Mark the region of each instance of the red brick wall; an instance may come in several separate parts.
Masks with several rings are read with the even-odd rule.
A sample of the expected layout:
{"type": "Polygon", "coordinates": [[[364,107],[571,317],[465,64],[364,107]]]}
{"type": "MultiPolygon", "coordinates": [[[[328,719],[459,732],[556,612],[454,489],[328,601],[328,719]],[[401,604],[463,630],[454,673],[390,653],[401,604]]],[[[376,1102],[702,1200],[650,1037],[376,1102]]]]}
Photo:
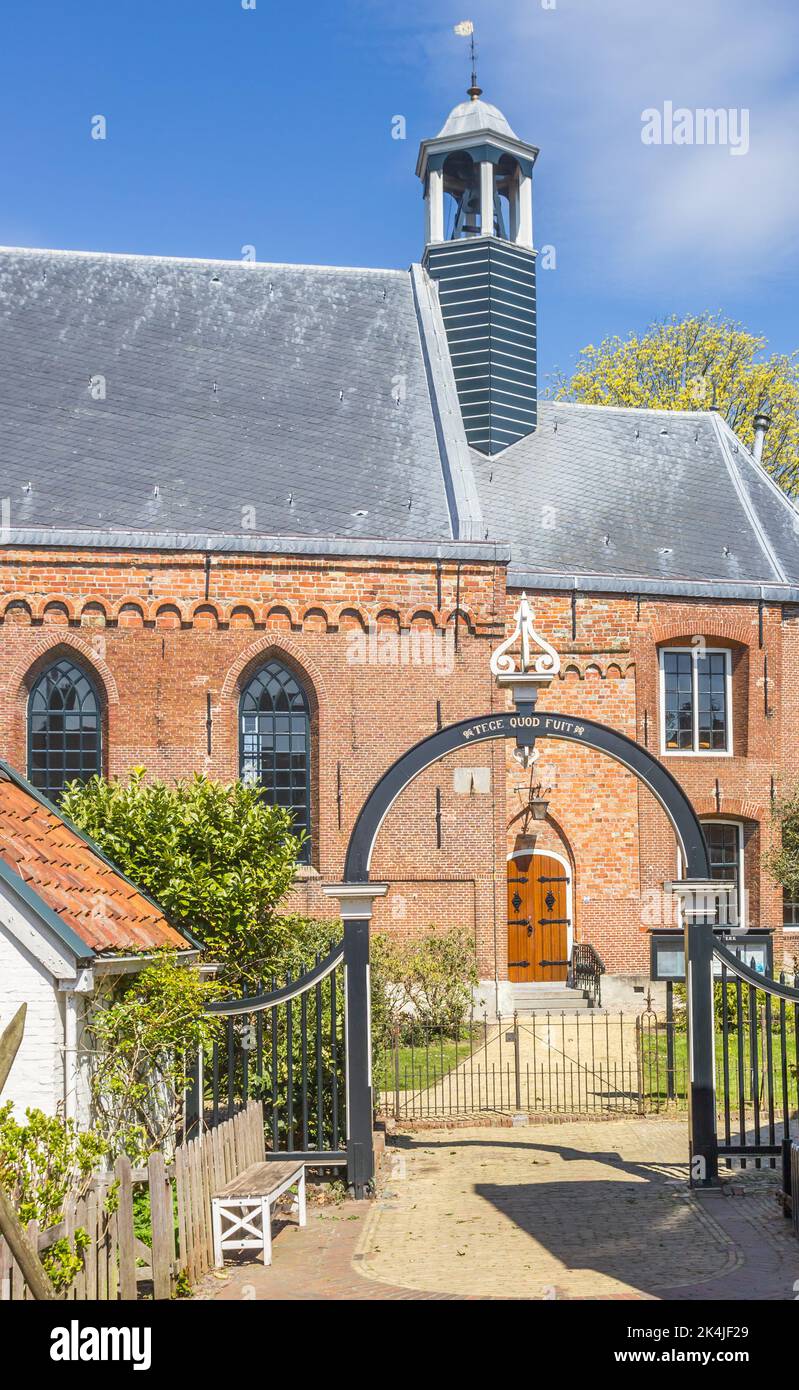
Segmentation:
{"type": "MultiPolygon", "coordinates": [[[[548,707],[609,723],[661,755],[658,649],[665,645],[690,645],[693,637],[705,637],[709,646],[730,648],[732,666],[733,756],[665,756],[664,761],[686,790],[702,818],[734,819],[743,823],[745,872],[750,924],[781,928],[782,893],[762,868],[762,858],[770,842],[772,777],[777,791],[792,781],[796,747],[799,617],[777,605],[763,605],[761,640],[758,604],[578,595],[573,637],[571,594],[539,594],[534,597],[537,626],[561,653],[563,677],[540,701],[548,707]],[[768,706],[766,710],[765,661],[768,675],[768,706]]],[[[576,938],[592,941],[614,971],[646,972],[648,964],[647,926],[669,909],[660,899],[659,886],[677,873],[676,842],[668,820],[652,796],[630,774],[588,751],[565,744],[542,744],[536,779],[552,787],[548,832],[540,847],[560,847],[574,863],[574,910],[576,938]]],[[[799,953],[799,937],[776,934],[775,961],[799,953]]],[[[508,804],[512,808],[520,769],[508,759],[508,804]]],[[[508,592],[509,615],[519,596],[508,592]]],[[[517,826],[509,825],[509,849],[517,826]]]]}
{"type": "MultiPolygon", "coordinates": [[[[139,763],[159,777],[178,777],[199,769],[227,780],[238,773],[238,707],[241,685],[273,653],[300,672],[312,703],[314,758],[312,871],[301,876],[294,906],[322,917],[335,911],[318,882],[340,880],[348,837],[357,812],[380,774],[408,747],[444,724],[493,708],[498,698],[488,669],[489,652],[502,633],[504,571],[492,565],[276,559],[214,556],[208,577],[203,555],[12,552],[0,558],[2,673],[0,677],[0,754],[25,771],[27,693],[37,673],[62,647],[91,669],[105,703],[106,774],[120,776],[139,763]],[[211,695],[211,754],[207,750],[207,695],[211,695]]],[[[495,891],[504,913],[504,871],[497,877],[494,865],[503,863],[504,811],[501,749],[448,758],[421,776],[389,815],[378,839],[371,873],[393,879],[391,894],[377,907],[376,925],[399,933],[459,922],[475,933],[485,970],[494,956],[495,891]],[[456,796],[451,788],[454,765],[493,766],[497,805],[491,795],[456,796]],[[436,787],[442,788],[441,848],[437,848],[436,787]]]]}
{"type": "MultiPolygon", "coordinates": [[[[241,684],[272,653],[302,674],[314,710],[313,867],[297,882],[295,905],[319,916],[332,910],[318,883],[339,879],[353,819],[377,777],[409,746],[443,724],[503,706],[488,669],[489,657],[519,599],[506,591],[501,566],[424,562],[225,556],[195,554],[12,550],[0,556],[0,753],[24,771],[26,692],[39,669],[62,647],[92,669],[105,703],[106,772],[114,776],[142,763],[156,776],[181,776],[197,769],[231,779],[238,769],[238,703],[241,684]],[[431,644],[432,663],[415,664],[408,636],[431,644]],[[207,695],[211,698],[211,754],[206,750],[207,695]],[[459,592],[458,651],[450,648],[459,592]]],[[[699,811],[744,821],[751,920],[774,926],[781,921],[781,895],[760,868],[770,831],[770,786],[790,779],[799,707],[799,611],[765,605],[761,648],[757,603],[701,603],[580,594],[573,637],[570,594],[532,594],[538,626],[562,653],[563,676],[541,700],[549,708],[607,722],[659,752],[658,645],[702,636],[734,653],[734,756],[667,759],[699,811]],[[764,657],[768,657],[768,715],[764,703],[764,657]]],[[[501,744],[484,744],[445,759],[421,775],[391,810],[378,837],[371,874],[391,880],[390,894],[376,909],[377,928],[412,934],[428,924],[463,924],[476,935],[482,975],[506,974],[505,858],[519,829],[520,785],[528,780],[501,744]],[[489,769],[490,791],[455,792],[452,773],[456,765],[489,769]],[[441,848],[437,847],[436,788],[441,791],[441,848]]],[[[536,777],[551,788],[549,821],[541,832],[540,847],[560,849],[574,865],[574,913],[577,938],[594,941],[612,971],[646,972],[653,891],[677,870],[674,837],[663,813],[633,776],[588,748],[543,741],[536,777]]]]}

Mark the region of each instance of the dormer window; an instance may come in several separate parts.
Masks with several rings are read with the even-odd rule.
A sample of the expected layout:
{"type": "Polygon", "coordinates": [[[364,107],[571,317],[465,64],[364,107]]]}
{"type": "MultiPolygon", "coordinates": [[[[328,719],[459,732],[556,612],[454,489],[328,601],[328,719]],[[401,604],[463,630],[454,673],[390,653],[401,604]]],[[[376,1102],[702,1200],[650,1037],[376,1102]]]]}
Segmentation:
{"type": "Polygon", "coordinates": [[[660,654],[662,730],[661,752],[665,754],[700,755],[729,755],[732,751],[731,710],[731,663],[729,650],[707,648],[698,643],[691,647],[675,647],[662,649],[660,654]]]}

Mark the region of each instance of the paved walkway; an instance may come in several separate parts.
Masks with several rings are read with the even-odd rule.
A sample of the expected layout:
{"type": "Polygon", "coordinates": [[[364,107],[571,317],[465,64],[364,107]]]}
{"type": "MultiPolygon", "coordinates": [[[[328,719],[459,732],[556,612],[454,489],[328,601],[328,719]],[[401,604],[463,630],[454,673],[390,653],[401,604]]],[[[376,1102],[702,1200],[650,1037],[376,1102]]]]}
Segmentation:
{"type": "Polygon", "coordinates": [[[792,1300],[799,1289],[799,1243],[776,1205],[777,1178],[769,1170],[734,1175],[734,1196],[689,1194],[685,1184],[685,1127],[682,1122],[630,1118],[617,1121],[438,1131],[399,1137],[387,1152],[380,1194],[374,1202],[313,1209],[305,1231],[287,1224],[275,1240],[272,1268],[251,1264],[226,1268],[223,1280],[206,1279],[199,1297],[246,1299],[450,1299],[455,1298],[792,1300]]]}

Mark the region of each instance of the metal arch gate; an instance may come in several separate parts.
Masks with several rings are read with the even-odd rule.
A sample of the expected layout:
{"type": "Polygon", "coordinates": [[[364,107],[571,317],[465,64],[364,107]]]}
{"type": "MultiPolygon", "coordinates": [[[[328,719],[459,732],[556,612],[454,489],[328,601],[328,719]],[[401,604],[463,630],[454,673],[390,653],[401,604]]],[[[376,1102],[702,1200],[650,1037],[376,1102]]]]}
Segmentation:
{"type": "Polygon", "coordinates": [[[254,1099],[263,1101],[268,1159],[294,1159],[319,1168],[343,1169],[356,1195],[362,1197],[373,1174],[371,1094],[366,1095],[364,1079],[370,1076],[368,922],[346,921],[341,941],[307,973],[258,995],[213,1001],[206,1012],[224,1019],[224,1032],[209,1056],[195,1057],[185,1103],[185,1129],[187,1136],[211,1128],[254,1099]]]}
{"type": "MultiPolygon", "coordinates": [[[[514,738],[519,747],[528,747],[543,736],[589,746],[627,767],[648,787],[669,817],[682,851],[687,877],[676,887],[685,899],[685,942],[690,1079],[689,1140],[692,1184],[717,1186],[719,1149],[716,1127],[716,1087],[714,1041],[713,960],[763,990],[765,981],[743,965],[715,939],[712,928],[715,918],[706,841],[695,810],[679,783],[656,757],[627,736],[593,720],[535,710],[534,704],[519,704],[515,713],[497,713],[458,722],[423,739],[400,757],[379,779],[359,813],[348,844],[343,883],[323,887],[326,894],[339,900],[344,929],[343,940],[327,959],[299,979],[258,998],[217,1002],[212,1009],[228,1016],[228,1039],[235,1016],[254,1016],[257,1049],[258,1019],[268,1015],[273,1024],[281,1005],[288,1009],[289,1060],[292,1056],[292,1007],[300,1010],[299,1112],[304,1145],[295,1147],[290,1123],[285,1145],[273,1144],[275,1158],[290,1152],[321,1165],[346,1164],[348,1181],[357,1196],[364,1196],[374,1174],[369,979],[369,926],[374,898],[386,894],[388,885],[369,882],[369,868],[378,831],[395,800],[419,773],[446,754],[492,738],[514,738]],[[326,1135],[320,1118],[310,1146],[307,1031],[310,1001],[316,1000],[316,1107],[325,1110],[324,1067],[319,1068],[319,991],[325,978],[334,982],[337,967],[343,968],[342,1072],[330,1075],[334,1109],[337,1083],[344,1103],[344,1119],[326,1135]]],[[[767,992],[798,1007],[799,991],[769,982],[767,992]]],[[[199,1114],[202,1083],[198,1077],[192,1113],[199,1114]]],[[[273,1050],[273,1086],[278,1054],[273,1050]]],[[[246,1092],[247,1059],[242,1059],[246,1092]]],[[[726,1143],[721,1152],[734,1152],[726,1143]]]]}
{"type": "MultiPolygon", "coordinates": [[[[369,868],[377,834],[394,801],[418,774],[447,753],[490,739],[513,738],[519,747],[528,747],[543,736],[585,745],[607,755],[633,772],[650,790],[668,815],[680,845],[687,874],[685,885],[707,885],[710,876],[707,848],[700,822],[687,795],[668,769],[641,745],[611,727],[583,718],[535,710],[534,704],[516,704],[516,713],[491,713],[481,718],[464,720],[428,736],[402,755],[381,777],[362,808],[351,835],[346,856],[344,883],[326,890],[340,898],[345,926],[350,911],[357,910],[360,920],[371,917],[371,898],[385,893],[388,885],[369,885],[369,868]]],[[[712,917],[698,893],[699,911],[686,912],[685,921],[691,1073],[691,1101],[689,1109],[689,1140],[692,1180],[702,1185],[715,1185],[718,1180],[718,1143],[716,1133],[713,1034],[712,959],[715,942],[712,931],[712,917]]],[[[368,1097],[368,1123],[371,1128],[371,1075],[360,1078],[363,1095],[368,1097]]],[[[360,1142],[366,1145],[365,1128],[360,1142]]]]}

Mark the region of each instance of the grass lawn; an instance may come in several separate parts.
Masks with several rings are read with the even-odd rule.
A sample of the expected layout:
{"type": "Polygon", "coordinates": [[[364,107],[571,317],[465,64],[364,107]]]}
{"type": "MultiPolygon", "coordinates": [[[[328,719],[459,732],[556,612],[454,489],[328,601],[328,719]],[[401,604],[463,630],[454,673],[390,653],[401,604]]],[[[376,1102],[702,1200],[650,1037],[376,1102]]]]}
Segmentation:
{"type": "Polygon", "coordinates": [[[400,1091],[422,1089],[433,1085],[442,1077],[466,1060],[471,1054],[478,1037],[482,1040],[482,1029],[470,1030],[467,1026],[457,1040],[435,1036],[420,1046],[400,1045],[396,1052],[392,1049],[384,1049],[375,1060],[374,1071],[374,1087],[378,1092],[393,1093],[397,1087],[400,1091]]]}
{"type": "MultiPolygon", "coordinates": [[[[653,1101],[665,1101],[668,1096],[668,1071],[666,1030],[662,1028],[646,1034],[642,1041],[643,1087],[646,1097],[653,1101]]],[[[685,1032],[675,1032],[673,1066],[675,1099],[679,1102],[687,1101],[688,1085],[687,1037],[685,1032]]],[[[739,1036],[736,1030],[730,1030],[728,1037],[728,1065],[730,1104],[732,1110],[739,1108],[739,1036]]],[[[764,1049],[764,1035],[761,1031],[757,1041],[757,1086],[762,1114],[768,1111],[767,1059],[764,1049]]],[[[772,1082],[775,1111],[779,1117],[782,1106],[782,1075],[778,1032],[772,1034],[772,1082]]],[[[747,1028],[742,1037],[743,1096],[746,1104],[751,1105],[753,1093],[750,1038],[747,1028]]],[[[787,1039],[789,1072],[788,1081],[788,1101],[790,1110],[795,1111],[799,1102],[797,1076],[789,1070],[796,1067],[795,1038],[790,1034],[787,1039]]],[[[724,1092],[723,1034],[718,1030],[716,1034],[715,1051],[717,1090],[720,1102],[724,1092]]]]}

